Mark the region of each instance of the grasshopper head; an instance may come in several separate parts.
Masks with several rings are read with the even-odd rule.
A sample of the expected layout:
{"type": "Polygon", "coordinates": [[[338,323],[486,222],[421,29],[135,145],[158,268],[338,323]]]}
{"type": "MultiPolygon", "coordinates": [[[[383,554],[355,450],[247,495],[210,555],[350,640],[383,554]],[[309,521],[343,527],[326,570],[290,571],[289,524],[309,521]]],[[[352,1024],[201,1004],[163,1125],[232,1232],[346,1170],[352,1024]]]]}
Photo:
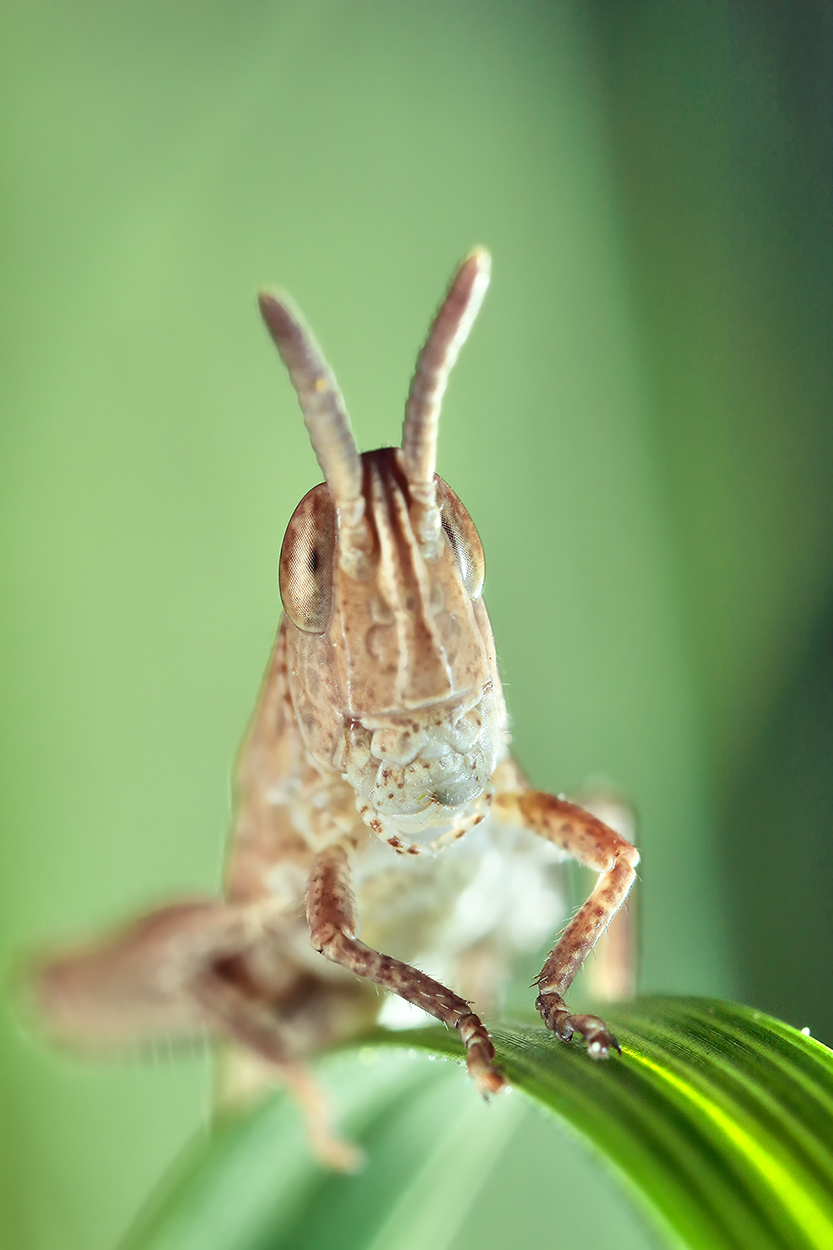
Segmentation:
{"type": "Polygon", "coordinates": [[[326,481],[305,495],[290,521],[280,556],[280,580],[291,699],[308,749],[321,766],[339,771],[353,786],[362,816],[383,837],[451,822],[488,789],[502,741],[505,711],[496,668],[491,630],[481,595],[484,572],[483,552],[474,524],[457,496],[434,472],[440,403],[450,369],[475,318],[489,279],[489,255],[479,250],[463,261],[438,312],[418,360],[407,403],[402,446],[359,455],[342,399],[318,347],[283,298],[261,296],[263,317],[289,370],[326,481]]]}

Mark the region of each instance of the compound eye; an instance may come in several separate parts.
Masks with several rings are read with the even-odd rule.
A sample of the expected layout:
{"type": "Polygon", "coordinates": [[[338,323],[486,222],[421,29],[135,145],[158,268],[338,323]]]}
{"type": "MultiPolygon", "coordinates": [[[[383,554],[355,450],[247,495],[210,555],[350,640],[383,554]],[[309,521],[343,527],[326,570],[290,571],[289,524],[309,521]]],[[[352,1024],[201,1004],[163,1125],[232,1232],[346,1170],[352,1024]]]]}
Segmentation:
{"type": "Polygon", "coordinates": [[[437,497],[441,510],[442,529],[454,557],[464,588],[473,601],[481,595],[485,573],[485,561],[482,546],[475,526],[465,507],[450,487],[437,476],[437,497]]]}
{"type": "Polygon", "coordinates": [[[322,484],[310,491],[298,505],[290,520],[282,545],[279,567],[279,588],[284,609],[295,626],[305,632],[319,634],[324,632],[329,624],[332,608],[336,527],[336,512],[327,486],[322,484]]]}

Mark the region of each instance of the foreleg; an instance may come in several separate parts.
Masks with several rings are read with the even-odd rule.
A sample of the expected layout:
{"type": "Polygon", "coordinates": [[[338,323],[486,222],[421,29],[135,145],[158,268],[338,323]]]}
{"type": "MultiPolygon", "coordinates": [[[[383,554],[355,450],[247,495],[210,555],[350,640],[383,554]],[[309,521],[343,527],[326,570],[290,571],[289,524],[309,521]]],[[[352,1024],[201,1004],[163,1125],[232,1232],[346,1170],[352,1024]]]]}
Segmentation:
{"type": "Polygon", "coordinates": [[[545,963],[536,981],[539,991],[536,1005],[546,1025],[563,1040],[569,1040],[574,1032],[584,1037],[590,1054],[598,1059],[607,1057],[611,1048],[619,1049],[616,1040],[599,1017],[588,1015],[571,1015],[563,997],[587,956],[626,898],[634,880],[640,854],[629,842],[611,828],[576,805],[539,791],[530,790],[525,792],[496,794],[492,805],[495,816],[533,831],[560,848],[583,865],[600,873],[599,879],[592,893],[567,926],[545,963]]]}
{"type": "Polygon", "coordinates": [[[306,910],[313,947],[328,959],[396,994],[430,1014],[443,1023],[455,1027],[466,1047],[468,1071],[482,1094],[497,1092],[506,1082],[494,1064],[494,1050],[488,1031],[466,1001],[420,971],[405,963],[371,949],[356,939],[355,906],[350,884],[350,867],[347,851],[342,845],[336,844],[323,850],[315,860],[309,881],[306,900],[306,910]]]}

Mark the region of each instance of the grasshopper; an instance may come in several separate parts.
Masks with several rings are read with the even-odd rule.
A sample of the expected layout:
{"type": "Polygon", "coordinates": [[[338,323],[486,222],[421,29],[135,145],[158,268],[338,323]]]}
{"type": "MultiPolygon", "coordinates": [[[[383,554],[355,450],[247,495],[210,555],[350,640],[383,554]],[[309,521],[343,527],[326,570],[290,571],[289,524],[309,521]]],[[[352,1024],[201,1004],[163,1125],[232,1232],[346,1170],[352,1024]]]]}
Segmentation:
{"type": "Polygon", "coordinates": [[[478,312],[491,275],[489,253],[477,249],[462,262],[431,325],[410,385],[401,446],[359,454],[340,392],[319,348],[286,297],[261,294],[261,316],[288,371],[325,481],[304,495],[289,523],[280,555],[279,582],[284,615],[237,771],[234,831],[223,894],[160,906],[107,937],[45,958],[34,976],[40,1005],[56,1037],[92,1048],[209,1032],[260,1058],[303,1105],[313,1148],[330,1164],[348,1167],[352,1156],[330,1129],[307,1064],[316,1051],[365,1031],[380,1015],[378,986],[456,1030],[465,1046],[468,1072],[484,1097],[505,1086],[488,1031],[472,1007],[494,1008],[513,951],[540,945],[552,928],[557,899],[543,888],[554,861],[568,855],[600,874],[591,895],[563,930],[536,980],[536,1006],[546,1024],[563,1042],[578,1034],[594,1059],[619,1047],[601,1018],[570,1012],[563,998],[574,977],[629,892],[640,856],[626,839],[583,808],[530,787],[509,754],[507,718],[489,619],[483,602],[484,556],[477,531],[462,502],[435,471],[439,413],[449,374],[478,312]]]}

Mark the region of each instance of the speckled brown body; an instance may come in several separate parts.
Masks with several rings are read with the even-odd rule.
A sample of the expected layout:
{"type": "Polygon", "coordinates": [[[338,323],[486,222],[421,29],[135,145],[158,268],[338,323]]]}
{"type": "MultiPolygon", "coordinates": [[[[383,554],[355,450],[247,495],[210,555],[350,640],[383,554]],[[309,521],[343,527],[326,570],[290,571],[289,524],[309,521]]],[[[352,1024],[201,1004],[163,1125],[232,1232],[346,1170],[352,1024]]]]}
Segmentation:
{"type": "Polygon", "coordinates": [[[514,952],[536,947],[559,918],[551,866],[566,853],[601,874],[592,895],[566,928],[539,975],[537,1006],[546,1024],[565,1041],[578,1032],[594,1057],[605,1057],[617,1043],[597,1017],[570,1014],[562,999],[585,957],[629,892],[639,855],[623,837],[581,808],[530,788],[508,755],[506,717],[490,625],[482,599],[483,557],[475,527],[462,504],[434,471],[439,405],[451,369],[488,283],[489,257],[476,251],[460,267],[422,349],[409,393],[402,447],[358,455],[340,395],[317,346],[284,299],[261,297],[263,317],[291,375],[326,481],[303,498],[289,523],[279,565],[285,613],[237,773],[236,814],[224,894],[157,909],[111,937],[48,959],[37,971],[38,996],[57,1036],[97,1045],[210,1030],[257,1056],[291,1087],[305,1109],[313,1146],[330,1164],[349,1167],[353,1156],[331,1133],[304,1061],[317,1050],[361,1031],[380,1014],[377,985],[456,1029],[465,1045],[470,1074],[485,1095],[504,1085],[487,1029],[473,1009],[495,1006],[514,952]]]}

